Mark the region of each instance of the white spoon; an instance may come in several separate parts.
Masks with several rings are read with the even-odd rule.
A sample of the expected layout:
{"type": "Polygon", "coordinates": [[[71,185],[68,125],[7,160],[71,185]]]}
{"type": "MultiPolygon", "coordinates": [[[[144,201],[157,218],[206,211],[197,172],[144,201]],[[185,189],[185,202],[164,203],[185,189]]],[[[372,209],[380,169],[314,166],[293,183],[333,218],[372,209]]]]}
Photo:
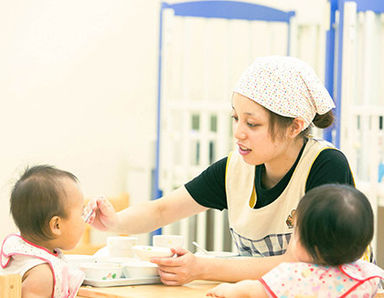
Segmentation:
{"type": "Polygon", "coordinates": [[[209,254],[210,253],[196,242],[194,241],[191,243],[194,245],[201,251],[205,254],[209,254]]]}

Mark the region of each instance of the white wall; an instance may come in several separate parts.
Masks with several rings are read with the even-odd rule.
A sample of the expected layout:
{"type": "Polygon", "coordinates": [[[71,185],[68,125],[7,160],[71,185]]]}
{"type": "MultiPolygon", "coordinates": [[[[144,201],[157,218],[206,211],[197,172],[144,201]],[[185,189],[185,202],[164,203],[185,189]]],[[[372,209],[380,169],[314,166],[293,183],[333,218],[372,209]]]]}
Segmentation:
{"type": "MultiPolygon", "coordinates": [[[[0,5],[0,129],[1,133],[0,162],[0,239],[12,230],[8,204],[10,188],[26,165],[45,163],[73,172],[79,178],[86,196],[98,194],[115,195],[130,190],[126,188],[128,171],[131,167],[140,172],[149,164],[151,153],[150,147],[155,134],[157,67],[158,1],[97,0],[71,1],[29,0],[2,1],[0,5]]],[[[148,189],[149,181],[135,181],[136,188],[148,189]]]]}
{"type": "MultiPolygon", "coordinates": [[[[10,219],[8,202],[10,188],[26,165],[45,163],[73,172],[79,178],[87,197],[98,194],[115,195],[127,190],[131,195],[133,203],[149,198],[149,176],[145,174],[152,163],[153,153],[153,141],[155,137],[159,0],[81,0],[56,1],[52,0],[5,0],[0,2],[0,129],[1,133],[0,162],[0,239],[10,232],[15,230],[10,219]]],[[[300,1],[296,0],[264,1],[255,2],[298,11],[299,20],[314,22],[323,19],[325,0],[300,1]]]]}

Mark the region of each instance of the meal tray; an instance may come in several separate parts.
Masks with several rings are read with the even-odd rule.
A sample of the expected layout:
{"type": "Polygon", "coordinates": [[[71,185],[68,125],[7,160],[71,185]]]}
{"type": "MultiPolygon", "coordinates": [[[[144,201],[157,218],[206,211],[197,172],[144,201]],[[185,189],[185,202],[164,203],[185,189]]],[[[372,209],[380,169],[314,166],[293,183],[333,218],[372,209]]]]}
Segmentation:
{"type": "Polygon", "coordinates": [[[154,277],[133,278],[123,278],[111,280],[103,280],[85,279],[83,283],[83,285],[88,285],[96,287],[109,287],[120,286],[137,285],[152,284],[156,284],[161,283],[160,278],[159,276],[152,276],[154,277]]]}

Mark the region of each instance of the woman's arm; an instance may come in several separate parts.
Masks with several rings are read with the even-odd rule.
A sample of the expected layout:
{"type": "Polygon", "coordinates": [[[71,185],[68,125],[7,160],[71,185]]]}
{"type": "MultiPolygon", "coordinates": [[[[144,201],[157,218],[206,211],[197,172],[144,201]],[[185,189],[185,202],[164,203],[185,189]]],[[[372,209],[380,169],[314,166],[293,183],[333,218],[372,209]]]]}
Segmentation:
{"type": "Polygon", "coordinates": [[[170,285],[181,285],[196,280],[214,280],[228,282],[235,282],[247,279],[258,279],[280,263],[290,261],[291,257],[288,253],[280,256],[266,257],[247,257],[225,258],[218,258],[198,257],[183,249],[175,249],[174,252],[179,256],[176,258],[152,258],[151,262],[158,264],[161,281],[165,284],[170,285]]]}
{"type": "Polygon", "coordinates": [[[248,279],[259,279],[265,274],[281,263],[286,262],[295,262],[294,247],[290,241],[285,254],[279,256],[265,257],[247,257],[225,258],[218,258],[198,257],[186,250],[182,249],[173,249],[174,253],[179,257],[175,258],[152,258],[151,262],[158,264],[161,281],[165,284],[170,285],[181,285],[196,280],[214,280],[226,282],[236,282],[248,279]]]}
{"type": "Polygon", "coordinates": [[[51,270],[48,264],[44,263],[36,266],[26,272],[23,278],[22,287],[22,298],[43,298],[52,297],[53,289],[53,275],[51,270]]]}
{"type": "Polygon", "coordinates": [[[186,217],[192,216],[208,209],[200,205],[193,199],[184,186],[183,186],[159,199],[142,203],[125,209],[116,214],[112,206],[108,201],[101,199],[97,199],[97,208],[96,216],[92,223],[97,229],[114,231],[119,233],[134,234],[149,232],[186,217]]]}

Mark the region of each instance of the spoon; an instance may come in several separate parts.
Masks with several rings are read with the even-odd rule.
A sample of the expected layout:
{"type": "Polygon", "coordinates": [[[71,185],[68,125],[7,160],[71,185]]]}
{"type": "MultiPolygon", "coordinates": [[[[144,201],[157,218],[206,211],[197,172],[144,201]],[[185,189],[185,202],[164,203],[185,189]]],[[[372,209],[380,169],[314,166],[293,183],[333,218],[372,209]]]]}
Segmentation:
{"type": "Polygon", "coordinates": [[[194,241],[191,243],[194,245],[201,251],[205,254],[209,254],[210,253],[196,242],[194,241]]]}
{"type": "Polygon", "coordinates": [[[95,211],[95,210],[93,207],[92,209],[87,206],[84,210],[82,215],[84,222],[88,223],[88,222],[90,218],[93,214],[95,211]]]}

